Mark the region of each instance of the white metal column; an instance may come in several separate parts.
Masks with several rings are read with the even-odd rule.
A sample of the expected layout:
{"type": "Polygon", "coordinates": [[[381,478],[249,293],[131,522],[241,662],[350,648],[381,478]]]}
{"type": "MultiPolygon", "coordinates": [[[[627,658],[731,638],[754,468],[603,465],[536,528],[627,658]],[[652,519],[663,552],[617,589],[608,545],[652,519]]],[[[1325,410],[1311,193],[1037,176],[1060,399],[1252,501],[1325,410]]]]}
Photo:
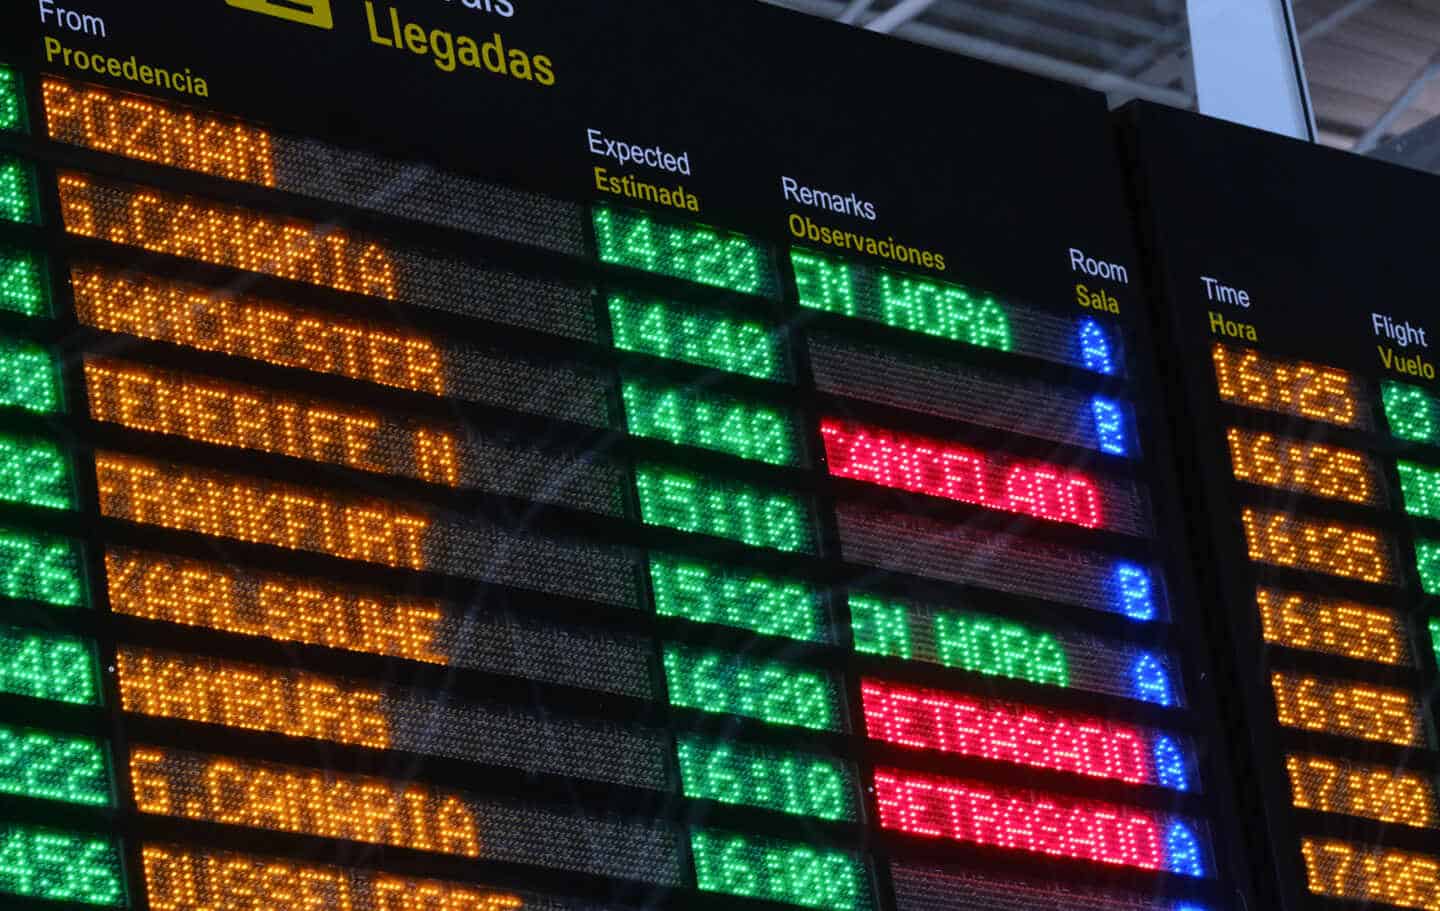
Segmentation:
{"type": "Polygon", "coordinates": [[[1188,10],[1199,112],[1268,131],[1312,141],[1315,136],[1314,122],[1293,22],[1290,0],[1189,0],[1188,10]]]}

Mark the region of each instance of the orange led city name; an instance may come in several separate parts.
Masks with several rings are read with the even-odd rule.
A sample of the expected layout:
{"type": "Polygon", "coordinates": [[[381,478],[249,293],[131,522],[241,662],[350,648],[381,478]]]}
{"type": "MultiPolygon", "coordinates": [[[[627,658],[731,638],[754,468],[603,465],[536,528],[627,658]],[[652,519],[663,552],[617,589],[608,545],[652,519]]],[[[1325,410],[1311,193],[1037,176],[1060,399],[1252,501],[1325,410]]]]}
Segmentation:
{"type": "Polygon", "coordinates": [[[170,167],[271,187],[276,185],[271,135],[266,131],[231,119],[194,111],[141,96],[120,93],[45,76],[42,82],[43,103],[50,139],[170,167]]]}
{"type": "Polygon", "coordinates": [[[123,646],[116,653],[122,708],[127,712],[384,749],[391,745],[388,720],[381,708],[383,696],[379,688],[344,686],[322,676],[173,655],[123,646]]]}
{"type": "Polygon", "coordinates": [[[456,436],[441,430],[393,426],[388,429],[395,444],[378,449],[384,419],[372,412],[320,403],[262,389],[208,379],[198,379],[148,366],[88,357],[83,364],[91,417],[147,432],[172,434],[211,444],[266,451],[380,473],[401,474],[452,486],[458,485],[458,445],[456,436]]]}
{"type": "Polygon", "coordinates": [[[104,331],[127,334],[279,365],[441,395],[447,390],[442,354],[436,344],[427,338],[246,297],[240,297],[167,279],[131,275],[96,267],[74,267],[71,274],[77,316],[82,323],[104,331]]]}
{"type": "Polygon", "coordinates": [[[1379,502],[1378,475],[1370,460],[1362,453],[1328,445],[1284,438],[1273,434],[1247,431],[1231,427],[1227,433],[1234,474],[1237,480],[1327,498],[1372,505],[1379,502]]]}
{"type": "Polygon", "coordinates": [[[1278,721],[1288,727],[1345,737],[1387,742],[1404,746],[1421,746],[1425,741],[1420,706],[1413,696],[1403,691],[1369,685],[1327,680],[1306,674],[1275,672],[1271,676],[1278,721]]]}
{"type": "Polygon", "coordinates": [[[474,811],[463,798],[414,783],[221,757],[191,755],[138,746],[131,751],[130,767],[134,800],[140,812],[245,827],[408,848],[421,851],[476,857],[481,853],[480,826],[474,811]]]}
{"type": "Polygon", "coordinates": [[[328,582],[301,581],[271,574],[241,574],[233,569],[195,561],[112,550],[105,553],[109,600],[112,610],[126,615],[241,634],[440,664],[450,663],[448,657],[435,649],[443,613],[438,602],[347,591],[328,582]]]}
{"type": "Polygon", "coordinates": [[[1305,838],[1302,842],[1302,854],[1306,863],[1308,887],[1313,894],[1364,902],[1378,902],[1425,911],[1440,911],[1440,858],[1381,848],[1370,848],[1331,839],[1305,838]]]}
{"type": "Polygon", "coordinates": [[[67,232],[188,259],[346,291],[398,300],[396,265],[390,252],[374,242],[364,241],[344,230],[295,219],[272,216],[168,192],[113,183],[74,172],[61,172],[57,179],[63,224],[67,232]]]}
{"type": "Polygon", "coordinates": [[[1436,805],[1434,783],[1418,773],[1355,765],[1341,760],[1318,756],[1288,755],[1286,762],[1292,788],[1292,801],[1299,808],[1370,818],[1388,823],[1399,823],[1415,827],[1430,827],[1436,824],[1436,805]]]}
{"type": "Polygon", "coordinates": [[[145,844],[142,851],[146,890],[151,911],[368,911],[520,911],[526,904],[516,895],[452,883],[404,878],[382,873],[374,873],[231,853],[200,850],[182,846],[145,844]]]}
{"type": "Polygon", "coordinates": [[[1292,648],[1329,653],[1355,659],[1393,665],[1409,664],[1411,660],[1404,619],[1397,612],[1346,601],[1261,587],[1257,588],[1256,595],[1265,641],[1292,648]]]}
{"type": "Polygon", "coordinates": [[[112,453],[98,452],[95,459],[101,514],[119,519],[224,538],[321,553],[347,559],[417,569],[425,569],[424,537],[431,520],[383,501],[346,500],[294,486],[169,465],[112,453]]]}
{"type": "Polygon", "coordinates": [[[1268,357],[1252,349],[1234,348],[1217,342],[1211,350],[1220,397],[1234,404],[1321,421],[1348,427],[1362,426],[1366,412],[1361,408],[1358,385],[1350,373],[1331,367],[1268,357]]]}
{"type": "Polygon", "coordinates": [[[150,911],[518,911],[527,905],[518,895],[453,883],[405,878],[383,874],[172,845],[145,844],[141,852],[150,911]]]}
{"type": "Polygon", "coordinates": [[[1392,548],[1379,533],[1369,529],[1325,520],[1305,518],[1282,512],[1260,510],[1246,507],[1241,515],[1251,559],[1258,562],[1374,583],[1394,583],[1396,576],[1391,557],[1392,548]]]}

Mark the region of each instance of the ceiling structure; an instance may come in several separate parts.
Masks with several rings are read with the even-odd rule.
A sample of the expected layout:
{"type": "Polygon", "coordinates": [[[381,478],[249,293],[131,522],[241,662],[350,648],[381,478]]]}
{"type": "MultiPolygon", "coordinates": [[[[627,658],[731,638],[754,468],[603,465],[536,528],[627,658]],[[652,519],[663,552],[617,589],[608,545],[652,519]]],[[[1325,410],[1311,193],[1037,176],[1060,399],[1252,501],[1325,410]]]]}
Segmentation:
{"type": "Polygon", "coordinates": [[[1303,35],[1326,17],[1343,19],[1332,27],[1304,41],[1304,60],[1322,143],[1369,153],[1391,138],[1411,131],[1440,114],[1440,34],[1440,3],[1435,0],[1306,0],[1296,6],[1297,26],[1303,35]]]}
{"type": "MultiPolygon", "coordinates": [[[[1175,106],[1195,107],[1184,0],[767,0],[772,3],[1106,92],[1116,104],[1137,97],[1175,106]]],[[[1429,158],[1440,167],[1440,123],[1428,123],[1440,115],[1440,0],[1292,0],[1321,143],[1429,167],[1429,158]]]]}
{"type": "Polygon", "coordinates": [[[1103,91],[1122,100],[1139,97],[1174,106],[1194,107],[1184,0],[767,0],[781,6],[892,34],[906,39],[1103,91]]]}

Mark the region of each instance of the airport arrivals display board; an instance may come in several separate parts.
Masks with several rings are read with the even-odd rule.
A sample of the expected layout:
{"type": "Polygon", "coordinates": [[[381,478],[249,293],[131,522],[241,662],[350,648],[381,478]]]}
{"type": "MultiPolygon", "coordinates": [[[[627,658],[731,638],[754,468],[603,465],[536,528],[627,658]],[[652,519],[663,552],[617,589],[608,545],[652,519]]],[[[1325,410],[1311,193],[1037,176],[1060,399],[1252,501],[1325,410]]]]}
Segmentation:
{"type": "Polygon", "coordinates": [[[1234,681],[1223,701],[1244,760],[1236,764],[1264,810],[1252,833],[1281,890],[1270,906],[1291,909],[1362,907],[1440,909],[1440,869],[1436,785],[1440,766],[1433,715],[1440,587],[1440,387],[1436,381],[1437,284],[1431,273],[1432,242],[1413,216],[1440,202],[1435,177],[1144,105],[1131,118],[1150,243],[1164,295],[1177,427],[1191,439],[1185,485],[1210,589],[1204,594],[1218,647],[1233,656],[1234,681]]]}
{"type": "MultiPolygon", "coordinates": [[[[0,11],[0,897],[5,908],[108,907],[176,911],[587,911],[824,908],[833,911],[1241,911],[1254,907],[1204,633],[1213,604],[1196,599],[1138,259],[1104,98],[755,4],[648,0],[93,0],[76,9],[27,0],[0,11]]],[[[1325,380],[1322,395],[1281,382],[1295,408],[1346,408],[1381,426],[1354,374],[1307,366],[1325,380]]],[[[1345,565],[1385,592],[1407,577],[1402,556],[1343,537],[1345,565]]],[[[1385,465],[1356,475],[1335,465],[1325,477],[1380,509],[1385,465]]],[[[1375,730],[1421,740],[1415,689],[1375,730]]],[[[1300,698],[1359,698],[1330,676],[1284,678],[1300,698]]],[[[1428,392],[1411,377],[1394,394],[1420,434],[1428,392]]],[[[1310,526],[1256,507],[1274,545],[1310,526]]],[[[1386,653],[1387,697],[1407,681],[1407,652],[1386,653]]],[[[1249,348],[1224,339],[1238,384],[1249,348]]]]}

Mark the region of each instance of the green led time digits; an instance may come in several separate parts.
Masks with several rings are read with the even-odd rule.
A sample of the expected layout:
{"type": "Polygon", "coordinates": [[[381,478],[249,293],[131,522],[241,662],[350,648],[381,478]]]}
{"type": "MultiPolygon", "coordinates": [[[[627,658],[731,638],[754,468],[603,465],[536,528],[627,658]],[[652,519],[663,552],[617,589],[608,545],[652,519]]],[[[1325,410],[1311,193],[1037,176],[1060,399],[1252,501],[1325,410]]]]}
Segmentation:
{"type": "Polygon", "coordinates": [[[840,715],[836,692],[829,678],[823,673],[799,669],[783,663],[745,659],[712,651],[690,649],[672,645],[666,647],[663,659],[671,704],[717,714],[732,714],[756,719],[769,724],[796,726],[819,730],[840,730],[840,715]]]}
{"type": "Polygon", "coordinates": [[[23,89],[19,76],[14,70],[0,65],[0,132],[23,131],[26,126],[23,89]]]}
{"type": "Polygon", "coordinates": [[[657,301],[639,301],[613,294],[608,301],[614,344],[618,348],[767,380],[785,380],[789,378],[777,331],[758,322],[706,313],[657,301]]]}
{"type": "Polygon", "coordinates": [[[103,837],[78,835],[18,826],[0,826],[0,892],[52,901],[76,902],[94,905],[115,906],[124,904],[125,891],[121,881],[122,871],[120,855],[114,843],[103,837]]]}
{"type": "Polygon", "coordinates": [[[773,292],[775,283],[764,244],[744,236],[697,226],[670,224],[643,213],[602,206],[593,209],[593,221],[599,255],[604,262],[676,277],[698,283],[749,294],[769,295],[773,292]]]}
{"type": "Polygon", "coordinates": [[[1400,460],[1397,464],[1397,469],[1401,482],[1402,494],[1407,512],[1412,515],[1428,518],[1440,518],[1440,470],[1400,460]]]}
{"type": "Polygon", "coordinates": [[[692,831],[690,840],[699,888],[704,891],[764,899],[806,907],[829,909],[833,911],[863,911],[872,907],[868,886],[868,876],[863,861],[841,852],[718,832],[692,831]]]}
{"type": "Polygon", "coordinates": [[[753,546],[774,548],[779,550],[813,552],[814,544],[813,524],[805,503],[798,497],[764,491],[746,484],[723,482],[682,471],[641,465],[634,471],[642,520],[648,524],[736,540],[753,546]]]}
{"type": "Polygon", "coordinates": [[[1388,425],[1393,436],[1412,442],[1434,443],[1440,435],[1440,421],[1437,417],[1434,399],[1423,389],[1409,384],[1387,381],[1382,384],[1382,401],[1388,425]]]}
{"type": "Polygon", "coordinates": [[[1430,540],[1416,540],[1415,545],[1417,569],[1419,574],[1423,590],[1430,595],[1440,595],[1440,541],[1430,540]]]}
{"type": "Polygon", "coordinates": [[[1003,351],[1013,350],[1009,315],[995,299],[960,286],[855,265],[800,249],[791,249],[791,262],[803,307],[854,317],[909,331],[1003,351]]]}
{"type": "Polygon", "coordinates": [[[697,562],[653,555],[650,559],[651,584],[657,613],[663,616],[682,617],[695,622],[719,624],[753,631],[764,635],[781,636],[806,641],[826,641],[828,637],[824,622],[824,612],[819,593],[811,586],[798,582],[786,582],[747,572],[729,571],[697,562]]]}
{"type": "Polygon", "coordinates": [[[0,309],[31,317],[50,316],[50,309],[44,270],[42,261],[38,255],[12,249],[0,247],[0,309]]]}
{"type": "Polygon", "coordinates": [[[66,457],[59,446],[47,440],[21,439],[0,435],[0,500],[38,507],[57,509],[71,509],[74,505],[70,468],[66,457]]]}
{"type": "Polygon", "coordinates": [[[52,413],[60,410],[62,401],[59,383],[58,367],[51,355],[39,346],[28,342],[0,337],[0,407],[14,407],[36,413],[52,413]]]}
{"type": "MultiPolygon", "coordinates": [[[[1014,623],[983,616],[949,612],[937,612],[932,615],[935,658],[942,665],[981,674],[1062,687],[1069,686],[1068,657],[1062,645],[1053,635],[1014,623]]],[[[864,595],[851,595],[849,599],[856,651],[910,660],[912,656],[911,616],[907,606],[864,595]]]]}
{"type": "Polygon", "coordinates": [[[113,801],[107,760],[101,744],[94,740],[0,725],[0,792],[31,798],[94,806],[107,806],[113,801]]]}
{"type": "Polygon", "coordinates": [[[0,527],[0,596],[15,599],[33,600],[64,607],[78,607],[84,605],[83,562],[79,543],[67,539],[36,535],[0,527]]]}
{"type": "Polygon", "coordinates": [[[789,465],[799,463],[798,430],[793,420],[778,409],[736,401],[726,401],[678,388],[628,380],[621,384],[628,428],[632,434],[723,452],[746,459],[789,465]]]}
{"type": "Polygon", "coordinates": [[[0,627],[0,692],[36,699],[76,704],[99,704],[95,657],[88,644],[78,638],[40,633],[9,627],[0,627]]]}
{"type": "Polygon", "coordinates": [[[38,215],[33,171],[27,164],[12,156],[0,155],[0,221],[32,224],[37,221],[38,215]]]}
{"type": "Polygon", "coordinates": [[[686,797],[765,808],[793,815],[811,816],[829,820],[853,820],[857,818],[854,796],[857,783],[841,761],[824,758],[774,752],[731,744],[709,743],[693,738],[684,738],[677,744],[677,755],[686,797]]]}
{"type": "Polygon", "coordinates": [[[1429,630],[1432,640],[1432,649],[1436,657],[1437,663],[1440,663],[1440,618],[1431,618],[1428,623],[1429,630]]]}

